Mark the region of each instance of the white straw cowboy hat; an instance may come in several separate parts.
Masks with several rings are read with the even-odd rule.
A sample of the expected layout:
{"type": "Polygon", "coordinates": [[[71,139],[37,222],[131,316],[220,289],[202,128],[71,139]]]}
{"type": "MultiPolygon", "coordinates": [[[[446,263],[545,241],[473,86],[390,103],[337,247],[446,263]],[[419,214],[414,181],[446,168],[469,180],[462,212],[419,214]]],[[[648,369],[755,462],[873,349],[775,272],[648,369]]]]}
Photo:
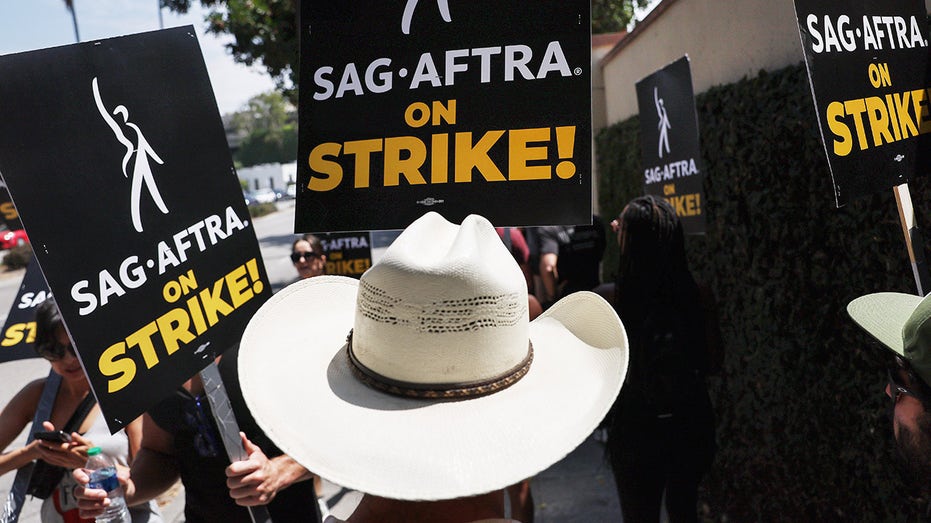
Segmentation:
{"type": "Polygon", "coordinates": [[[472,214],[458,227],[432,211],[411,224],[359,280],[332,275],[305,279],[278,292],[253,316],[242,338],[239,360],[240,381],[246,402],[259,425],[282,450],[311,471],[339,485],[391,499],[436,500],[469,496],[497,490],[530,477],[565,457],[593,431],[610,408],[621,387],[627,369],[628,347],[624,327],[610,304],[594,293],[580,291],[561,300],[532,322],[528,322],[528,297],[523,274],[487,219],[472,214]]]}

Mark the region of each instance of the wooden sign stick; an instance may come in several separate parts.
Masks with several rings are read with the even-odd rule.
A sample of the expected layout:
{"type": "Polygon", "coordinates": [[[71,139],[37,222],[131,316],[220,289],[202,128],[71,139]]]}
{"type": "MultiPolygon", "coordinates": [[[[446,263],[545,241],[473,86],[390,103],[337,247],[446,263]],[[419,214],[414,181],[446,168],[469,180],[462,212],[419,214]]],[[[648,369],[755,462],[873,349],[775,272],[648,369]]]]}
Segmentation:
{"type": "Polygon", "coordinates": [[[902,184],[893,188],[907,248],[919,296],[925,296],[931,289],[931,278],[929,278],[928,270],[924,254],[924,245],[920,231],[915,222],[915,217],[909,190],[907,184],[902,184]]]}

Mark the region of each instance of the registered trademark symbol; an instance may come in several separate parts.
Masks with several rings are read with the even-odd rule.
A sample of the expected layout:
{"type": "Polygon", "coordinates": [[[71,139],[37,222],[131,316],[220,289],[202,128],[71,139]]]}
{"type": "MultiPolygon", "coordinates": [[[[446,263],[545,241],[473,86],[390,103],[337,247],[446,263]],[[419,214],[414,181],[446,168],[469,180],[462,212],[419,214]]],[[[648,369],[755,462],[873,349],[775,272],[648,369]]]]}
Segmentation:
{"type": "Polygon", "coordinates": [[[574,70],[574,74],[578,76],[579,75],[583,74],[581,73],[583,72],[581,67],[576,67],[574,70]]]}

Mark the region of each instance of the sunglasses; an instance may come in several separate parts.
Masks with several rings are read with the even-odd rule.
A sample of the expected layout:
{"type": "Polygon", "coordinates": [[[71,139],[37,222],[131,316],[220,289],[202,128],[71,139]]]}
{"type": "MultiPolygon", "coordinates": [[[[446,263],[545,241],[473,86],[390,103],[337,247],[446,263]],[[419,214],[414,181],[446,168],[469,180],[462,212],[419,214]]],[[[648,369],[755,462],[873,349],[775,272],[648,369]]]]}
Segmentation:
{"type": "Polygon", "coordinates": [[[290,258],[293,263],[297,263],[303,258],[309,261],[322,257],[322,255],[317,253],[313,251],[309,251],[303,252],[297,251],[291,253],[290,258]]]}
{"type": "Polygon", "coordinates": [[[193,398],[193,401],[188,401],[184,403],[183,410],[184,420],[188,427],[194,431],[194,446],[197,453],[200,457],[215,457],[219,455],[219,447],[215,433],[209,421],[207,414],[204,410],[203,403],[207,398],[199,395],[193,398]]]}
{"type": "Polygon", "coordinates": [[[71,344],[63,345],[57,342],[47,344],[37,345],[35,349],[40,356],[51,362],[62,360],[65,356],[66,351],[73,356],[76,356],[75,350],[71,344]]]}
{"type": "Polygon", "coordinates": [[[896,364],[887,369],[888,381],[889,386],[892,393],[892,403],[893,407],[896,405],[901,395],[908,395],[913,397],[924,403],[929,397],[922,391],[918,391],[913,387],[909,387],[902,379],[902,371],[906,372],[912,382],[919,379],[907,364],[899,358],[896,358],[896,364]]]}

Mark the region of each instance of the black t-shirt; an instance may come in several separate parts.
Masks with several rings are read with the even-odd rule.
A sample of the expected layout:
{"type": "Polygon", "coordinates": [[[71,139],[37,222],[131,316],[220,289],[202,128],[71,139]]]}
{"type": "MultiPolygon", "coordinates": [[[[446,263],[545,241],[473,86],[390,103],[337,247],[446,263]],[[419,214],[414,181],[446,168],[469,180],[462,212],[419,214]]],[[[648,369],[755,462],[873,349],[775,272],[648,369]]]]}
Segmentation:
{"type": "Polygon", "coordinates": [[[582,290],[592,290],[600,284],[600,263],[606,247],[606,231],[602,220],[597,215],[593,215],[593,223],[589,225],[582,225],[566,228],[568,240],[560,245],[557,264],[557,269],[561,281],[566,282],[563,291],[563,295],[582,290]]]}
{"type": "Polygon", "coordinates": [[[562,226],[545,226],[536,229],[538,251],[540,255],[550,253],[557,254],[557,270],[562,288],[561,297],[580,290],[592,290],[600,284],[600,263],[606,247],[606,234],[603,222],[597,215],[593,215],[593,224],[570,227],[562,226]]]}
{"type": "MultiPolygon", "coordinates": [[[[196,398],[184,389],[179,389],[175,394],[155,406],[149,413],[155,423],[164,430],[174,435],[175,454],[185,492],[185,520],[189,523],[212,522],[235,523],[252,523],[248,510],[235,504],[226,486],[225,469],[230,463],[222,444],[207,398],[203,396],[196,398]]],[[[270,458],[281,455],[282,451],[275,446],[259,428],[244,403],[239,383],[236,361],[238,354],[238,345],[224,353],[219,369],[240,429],[270,458]]],[[[267,507],[274,523],[292,522],[297,523],[320,522],[321,518],[312,481],[302,481],[278,492],[274,500],[267,507]]]]}

